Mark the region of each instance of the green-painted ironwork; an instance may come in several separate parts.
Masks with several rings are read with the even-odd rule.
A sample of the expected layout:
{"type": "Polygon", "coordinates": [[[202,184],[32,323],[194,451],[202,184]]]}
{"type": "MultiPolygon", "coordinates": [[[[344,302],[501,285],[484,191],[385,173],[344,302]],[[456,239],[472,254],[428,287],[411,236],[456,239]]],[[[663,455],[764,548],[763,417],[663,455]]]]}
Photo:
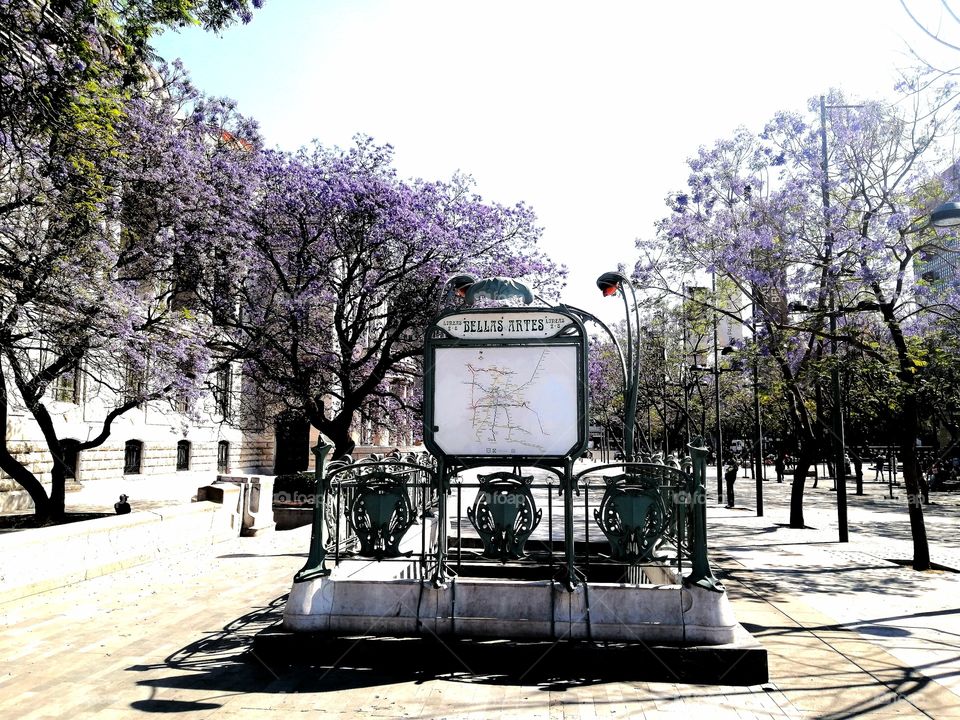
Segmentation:
{"type": "Polygon", "coordinates": [[[668,511],[661,493],[662,472],[674,469],[665,466],[655,467],[642,467],[630,469],[629,473],[604,478],[607,487],[599,508],[593,512],[598,525],[610,543],[612,556],[619,561],[635,564],[653,559],[653,553],[660,543],[673,515],[668,511]]]}
{"type": "Polygon", "coordinates": [[[564,583],[568,591],[573,591],[580,583],[583,575],[576,569],[575,556],[574,525],[574,493],[579,494],[573,472],[573,459],[566,461],[564,468],[564,472],[561,478],[561,489],[564,499],[564,546],[566,563],[560,580],[564,583]]]}
{"type": "Polygon", "coordinates": [[[635,461],[636,450],[634,436],[640,367],[639,349],[635,346],[633,335],[640,332],[640,320],[639,307],[633,285],[627,276],[620,271],[603,273],[596,283],[607,296],[611,288],[616,288],[623,298],[626,316],[627,344],[627,384],[624,390],[624,421],[623,432],[625,461],[635,461]],[[630,291],[629,301],[624,286],[630,291]]]}
{"type": "Polygon", "coordinates": [[[534,296],[531,290],[523,283],[511,278],[496,277],[479,280],[467,286],[465,293],[465,305],[470,306],[474,304],[477,299],[485,297],[494,300],[502,300],[514,297],[520,298],[527,306],[533,302],[534,296]]]}
{"type": "Polygon", "coordinates": [[[359,478],[356,491],[348,512],[352,528],[360,543],[359,555],[379,560],[402,555],[399,546],[405,534],[414,523],[416,518],[406,487],[407,480],[406,476],[379,471],[374,471],[359,478]]]}
{"type": "Polygon", "coordinates": [[[692,496],[693,510],[692,514],[691,573],[683,579],[685,583],[698,586],[712,591],[725,592],[723,585],[713,574],[708,561],[706,530],[706,467],[708,452],[707,447],[688,445],[692,461],[692,496]]]}
{"type": "Polygon", "coordinates": [[[450,493],[451,470],[445,458],[441,455],[436,457],[437,468],[434,480],[437,496],[437,521],[439,530],[437,538],[434,572],[431,579],[432,584],[437,588],[444,587],[452,574],[447,566],[447,557],[448,539],[447,535],[448,519],[448,504],[447,499],[450,493]]]}
{"type": "Polygon", "coordinates": [[[478,475],[480,487],[472,507],[467,509],[467,515],[482,540],[484,557],[505,561],[525,557],[524,545],[541,521],[542,511],[537,509],[530,487],[534,476],[523,476],[508,472],[499,472],[487,475],[478,475]]]}
{"type": "Polygon", "coordinates": [[[315,578],[329,575],[331,571],[325,566],[326,554],[324,535],[326,498],[329,490],[329,484],[325,476],[326,464],[326,458],[334,446],[317,442],[317,446],[311,449],[315,456],[315,497],[309,554],[306,564],[294,577],[294,582],[304,582],[315,578]]]}
{"type": "MultiPolygon", "coordinates": [[[[327,564],[339,562],[341,556],[386,560],[405,557],[400,541],[408,537],[419,512],[432,519],[421,527],[420,570],[438,588],[452,579],[466,549],[474,560],[506,562],[521,559],[549,562],[554,580],[572,590],[586,581],[577,561],[591,574],[591,562],[627,564],[629,573],[654,560],[672,564],[680,576],[690,567],[682,582],[723,593],[723,585],[713,576],[707,558],[705,486],[707,451],[695,440],[687,457],[628,454],[624,461],[574,472],[574,463],[587,448],[586,333],[579,315],[560,307],[453,309],[441,314],[427,330],[424,354],[424,442],[437,467],[410,465],[405,473],[393,462],[326,464],[330,445],[317,445],[316,495],[309,558],[294,580],[298,582],[330,574],[327,564]],[[470,356],[462,348],[479,349],[508,369],[519,352],[539,356],[553,348],[569,357],[577,388],[574,414],[572,386],[566,392],[571,404],[563,407],[571,424],[577,422],[577,433],[549,435],[541,425],[541,453],[509,436],[528,429],[515,422],[507,428],[506,439],[515,442],[505,450],[500,436],[487,447],[460,433],[463,426],[470,433],[469,417],[448,402],[437,417],[436,398],[449,398],[437,389],[437,366],[447,368],[440,378],[449,391],[451,381],[462,382],[455,359],[470,356]],[[535,502],[533,476],[523,474],[521,468],[538,468],[554,474],[560,482],[548,487],[562,496],[563,559],[550,541],[543,549],[528,542],[544,515],[535,502]],[[482,551],[458,541],[451,560],[450,537],[452,480],[467,469],[502,466],[504,471],[478,476],[479,489],[466,513],[482,542],[482,551]],[[596,521],[612,551],[598,553],[588,526],[596,521]],[[576,521],[574,496],[583,492],[586,512],[576,521]],[[575,543],[575,522],[582,522],[589,544],[575,543]],[[599,506],[590,503],[602,494],[599,506]]],[[[528,297],[519,283],[494,277],[465,287],[467,305],[477,298],[528,297]]],[[[524,400],[503,393],[493,398],[505,414],[523,406],[524,400]]]]}

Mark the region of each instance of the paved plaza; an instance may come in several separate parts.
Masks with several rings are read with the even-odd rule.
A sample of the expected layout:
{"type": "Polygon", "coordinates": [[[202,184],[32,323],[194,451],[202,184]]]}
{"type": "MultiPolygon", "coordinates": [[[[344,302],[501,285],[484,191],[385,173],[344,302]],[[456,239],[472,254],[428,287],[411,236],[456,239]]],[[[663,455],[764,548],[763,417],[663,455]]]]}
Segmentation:
{"type": "MultiPolygon", "coordinates": [[[[835,494],[826,479],[807,491],[806,530],[787,529],[789,484],[764,483],[765,517],[756,517],[752,479],[740,477],[735,508],[708,505],[711,558],[732,599],[737,618],[769,650],[770,682],[757,687],[671,683],[671,668],[638,668],[617,660],[584,662],[564,646],[548,647],[536,657],[444,644],[436,640],[347,643],[318,649],[316,666],[264,664],[250,650],[253,635],[277,622],[294,572],[304,564],[310,528],[234,540],[4,604],[0,608],[0,718],[134,718],[169,712],[185,718],[357,717],[496,718],[686,717],[743,718],[960,717],[960,574],[946,569],[917,573],[902,564],[911,557],[909,526],[902,496],[888,500],[888,486],[867,482],[864,496],[849,494],[851,542],[837,543],[835,494]]],[[[925,512],[933,559],[940,567],[960,570],[960,544],[957,534],[960,493],[935,494],[925,512]]],[[[143,481],[127,489],[135,508],[189,501],[190,486],[155,488],[143,481]]],[[[115,487],[86,487],[69,498],[75,508],[112,507],[115,487]]]]}

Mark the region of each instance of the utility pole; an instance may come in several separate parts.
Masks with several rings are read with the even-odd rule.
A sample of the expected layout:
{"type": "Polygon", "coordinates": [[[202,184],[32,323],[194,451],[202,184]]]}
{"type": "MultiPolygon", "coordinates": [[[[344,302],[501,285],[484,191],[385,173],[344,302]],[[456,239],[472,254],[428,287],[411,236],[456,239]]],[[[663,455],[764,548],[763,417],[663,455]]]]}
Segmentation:
{"type": "MultiPolygon", "coordinates": [[[[841,404],[842,399],[836,340],[836,305],[835,288],[827,286],[829,298],[829,324],[831,339],[832,370],[831,379],[833,398],[833,422],[835,478],[837,497],[839,542],[848,542],[848,528],[846,486],[846,468],[843,420],[841,404]]],[[[821,94],[820,99],[821,129],[822,181],[821,185],[826,235],[827,277],[829,282],[829,264],[832,259],[833,234],[830,230],[830,202],[828,182],[828,158],[826,124],[826,108],[825,97],[821,94]]]]}

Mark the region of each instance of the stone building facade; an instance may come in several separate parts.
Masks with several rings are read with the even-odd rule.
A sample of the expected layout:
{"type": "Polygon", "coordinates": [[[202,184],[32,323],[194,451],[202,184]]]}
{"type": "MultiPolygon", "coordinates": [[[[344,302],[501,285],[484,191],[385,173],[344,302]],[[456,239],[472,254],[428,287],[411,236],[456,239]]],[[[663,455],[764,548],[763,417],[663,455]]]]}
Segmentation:
{"type": "MultiPolygon", "coordinates": [[[[272,473],[275,449],[273,427],[266,423],[262,428],[241,428],[232,417],[234,403],[209,395],[200,400],[200,407],[189,413],[179,411],[168,401],[151,401],[122,415],[113,422],[110,437],[100,446],[68,456],[68,463],[74,470],[73,484],[110,480],[152,478],[156,479],[194,476],[198,487],[213,481],[218,473],[272,473]]],[[[78,388],[73,398],[59,399],[57,394],[63,388],[53,387],[48,405],[60,440],[81,442],[98,435],[110,406],[109,393],[83,387],[78,388]]],[[[42,482],[49,483],[52,461],[46,444],[35,421],[28,413],[11,405],[7,428],[8,446],[15,457],[42,482]]],[[[0,472],[0,511],[29,510],[33,502],[16,482],[0,472]]],[[[243,378],[232,376],[228,398],[243,392],[243,378]]]]}

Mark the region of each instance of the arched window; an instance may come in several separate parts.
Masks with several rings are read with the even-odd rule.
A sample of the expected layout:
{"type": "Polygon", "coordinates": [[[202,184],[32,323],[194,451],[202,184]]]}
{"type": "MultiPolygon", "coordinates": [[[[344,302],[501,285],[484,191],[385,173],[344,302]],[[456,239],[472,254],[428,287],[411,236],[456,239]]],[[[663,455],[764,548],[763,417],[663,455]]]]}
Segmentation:
{"type": "Polygon", "coordinates": [[[181,471],[189,470],[191,444],[188,440],[182,440],[177,443],[177,453],[176,470],[181,471]]]}
{"type": "Polygon", "coordinates": [[[229,466],[229,447],[230,445],[228,441],[221,441],[218,443],[217,464],[217,473],[226,473],[229,466]]]}
{"type": "Polygon", "coordinates": [[[141,474],[141,467],[143,448],[143,443],[138,440],[128,440],[125,444],[124,467],[124,474],[141,474]]]}

